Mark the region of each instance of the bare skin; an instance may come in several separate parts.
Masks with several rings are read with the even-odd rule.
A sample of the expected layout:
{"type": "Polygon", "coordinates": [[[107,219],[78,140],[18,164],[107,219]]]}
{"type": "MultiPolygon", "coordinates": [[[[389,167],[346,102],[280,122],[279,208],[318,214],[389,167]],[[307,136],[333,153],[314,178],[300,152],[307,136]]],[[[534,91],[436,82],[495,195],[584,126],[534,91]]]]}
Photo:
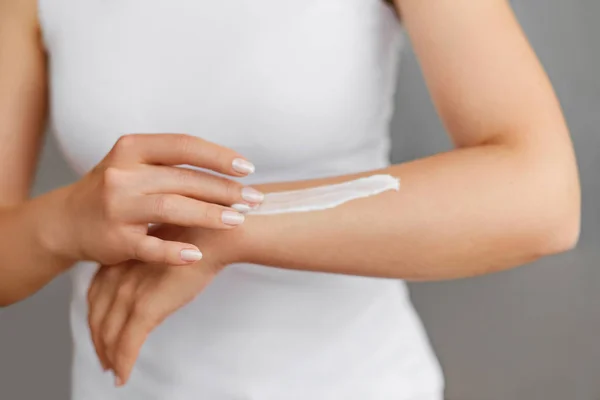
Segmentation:
{"type": "MultiPolygon", "coordinates": [[[[377,171],[402,178],[402,190],[348,203],[328,211],[270,216],[250,216],[238,229],[213,231],[205,228],[190,228],[167,225],[152,233],[163,240],[196,245],[206,254],[201,262],[174,268],[168,263],[129,262],[100,268],[89,291],[90,325],[95,346],[103,366],[114,371],[119,385],[127,381],[146,337],[162,320],[195,297],[217,273],[231,263],[246,262],[292,269],[418,280],[434,280],[460,278],[509,269],[544,256],[572,249],[578,240],[580,220],[580,189],[574,153],[562,112],[547,77],[526,40],[505,0],[438,0],[434,4],[420,0],[397,0],[397,7],[408,30],[434,102],[457,149],[452,151],[377,171]]],[[[0,233],[9,231],[14,240],[0,248],[1,265],[19,264],[19,269],[9,270],[14,285],[37,272],[49,280],[53,263],[19,253],[33,245],[52,261],[68,244],[59,239],[49,248],[45,244],[43,228],[33,223],[27,229],[20,226],[38,212],[48,218],[56,212],[45,199],[27,200],[10,196],[7,205],[22,204],[0,218],[0,233]]],[[[13,145],[15,133],[39,135],[30,122],[16,130],[9,122],[28,120],[40,93],[26,100],[19,118],[5,111],[18,95],[3,89],[0,93],[0,140],[22,154],[34,153],[27,144],[13,145]]],[[[255,186],[261,191],[268,192],[310,187],[353,179],[356,175],[326,179],[255,186]]],[[[11,62],[2,52],[3,47],[13,46],[0,29],[0,89],[10,85],[11,79],[2,79],[11,62]]],[[[33,170],[34,156],[27,163],[13,160],[8,168],[20,167],[22,179],[33,170]]],[[[31,73],[20,79],[26,83],[35,77],[31,73]]],[[[13,184],[13,188],[27,187],[28,183],[13,184]]],[[[32,54],[40,49],[29,45],[32,54]]]]}
{"type": "Polygon", "coordinates": [[[90,260],[105,264],[113,264],[132,259],[180,265],[188,264],[201,258],[201,251],[193,244],[162,240],[147,234],[148,223],[167,223],[216,229],[232,229],[243,221],[243,216],[227,206],[235,204],[254,204],[255,200],[244,198],[242,185],[232,180],[173,166],[183,164],[200,167],[235,177],[247,176],[253,166],[243,169],[244,157],[229,149],[185,134],[131,135],[122,137],[99,164],[76,183],[31,200],[27,199],[46,115],[47,88],[45,59],[35,18],[34,1],[1,0],[0,5],[0,153],[0,236],[11,239],[0,242],[0,304],[10,304],[35,292],[78,260],[90,260]]]}

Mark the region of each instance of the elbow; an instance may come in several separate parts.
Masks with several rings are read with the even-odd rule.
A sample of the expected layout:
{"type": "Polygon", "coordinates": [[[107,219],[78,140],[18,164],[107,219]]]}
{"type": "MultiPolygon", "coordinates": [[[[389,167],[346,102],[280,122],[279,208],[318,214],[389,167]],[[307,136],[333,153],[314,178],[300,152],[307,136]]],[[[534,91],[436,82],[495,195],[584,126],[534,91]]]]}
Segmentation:
{"type": "Polygon", "coordinates": [[[563,215],[558,215],[554,216],[553,227],[550,231],[539,233],[537,240],[538,244],[537,248],[539,257],[554,255],[570,251],[576,248],[580,235],[580,224],[581,222],[580,213],[572,211],[563,215]]]}
{"type": "Polygon", "coordinates": [[[522,228],[521,233],[526,235],[520,238],[522,244],[526,244],[527,249],[521,248],[530,260],[566,252],[575,249],[580,238],[581,220],[581,189],[576,156],[570,140],[568,129],[563,131],[554,129],[551,134],[528,136],[528,141],[519,141],[519,145],[511,147],[518,155],[518,170],[514,173],[521,178],[518,191],[519,195],[514,197],[517,202],[517,219],[509,218],[513,225],[512,230],[522,228]]]}
{"type": "Polygon", "coordinates": [[[531,223],[531,229],[525,231],[521,230],[520,234],[516,234],[511,241],[513,252],[508,251],[517,257],[514,260],[513,266],[525,265],[543,258],[571,251],[576,248],[579,240],[580,232],[580,215],[575,211],[577,207],[573,205],[573,209],[564,212],[542,213],[538,212],[532,219],[536,218],[543,223],[531,223]]]}
{"type": "Polygon", "coordinates": [[[569,219],[569,221],[565,221],[564,227],[565,231],[564,239],[562,237],[562,242],[555,248],[555,253],[564,252],[572,250],[576,248],[580,237],[581,223],[580,212],[576,215],[569,219]]]}
{"type": "Polygon", "coordinates": [[[566,252],[575,249],[579,241],[581,226],[581,194],[577,173],[570,173],[568,178],[556,179],[557,175],[554,175],[553,183],[546,186],[546,190],[540,190],[537,199],[538,205],[533,222],[535,226],[533,237],[538,257],[548,256],[566,252]]]}

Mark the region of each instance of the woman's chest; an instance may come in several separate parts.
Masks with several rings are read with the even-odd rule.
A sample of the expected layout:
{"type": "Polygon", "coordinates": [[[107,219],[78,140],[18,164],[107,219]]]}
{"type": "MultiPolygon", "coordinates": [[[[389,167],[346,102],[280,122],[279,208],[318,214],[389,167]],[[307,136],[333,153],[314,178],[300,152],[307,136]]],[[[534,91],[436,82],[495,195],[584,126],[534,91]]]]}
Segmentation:
{"type": "Polygon", "coordinates": [[[359,145],[375,122],[382,118],[382,112],[391,97],[399,33],[392,15],[378,0],[309,0],[302,2],[287,0],[236,0],[225,2],[201,0],[146,1],[140,0],[46,0],[47,11],[42,14],[44,36],[49,50],[52,97],[52,118],[55,131],[68,154],[82,148],[95,163],[105,154],[120,135],[128,133],[177,132],[192,134],[239,149],[269,148],[261,153],[267,164],[298,162],[320,153],[359,145]]]}

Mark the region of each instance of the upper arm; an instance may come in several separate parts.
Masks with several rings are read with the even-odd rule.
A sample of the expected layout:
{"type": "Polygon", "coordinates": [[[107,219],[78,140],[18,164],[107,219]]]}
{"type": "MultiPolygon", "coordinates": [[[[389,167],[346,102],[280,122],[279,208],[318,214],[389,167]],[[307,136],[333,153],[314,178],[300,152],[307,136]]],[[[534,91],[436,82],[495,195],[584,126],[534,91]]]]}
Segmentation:
{"type": "Polygon", "coordinates": [[[468,146],[487,143],[505,142],[564,149],[563,154],[568,155],[570,150],[570,140],[560,107],[547,76],[522,31],[507,0],[395,0],[414,47],[435,105],[456,146],[468,146]]]}
{"type": "Polygon", "coordinates": [[[0,205],[11,205],[21,202],[27,198],[34,173],[45,122],[47,101],[46,96],[47,91],[45,57],[39,34],[37,19],[37,2],[33,0],[0,0],[0,205]]]}

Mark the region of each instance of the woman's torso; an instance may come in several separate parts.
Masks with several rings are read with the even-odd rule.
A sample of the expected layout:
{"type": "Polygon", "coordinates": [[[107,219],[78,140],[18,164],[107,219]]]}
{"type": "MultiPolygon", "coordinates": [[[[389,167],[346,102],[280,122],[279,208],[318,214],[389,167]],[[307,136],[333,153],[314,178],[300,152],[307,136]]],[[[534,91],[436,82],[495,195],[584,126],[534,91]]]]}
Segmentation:
{"type": "MultiPolygon", "coordinates": [[[[82,175],[100,161],[120,135],[128,133],[189,133],[236,149],[257,165],[257,173],[245,182],[295,180],[375,169],[387,165],[389,147],[388,124],[392,113],[397,59],[403,35],[392,11],[379,0],[234,0],[230,1],[186,0],[40,0],[40,20],[50,57],[52,127],[71,166],[82,175]]],[[[227,268],[205,292],[159,327],[148,339],[128,386],[114,390],[111,377],[101,373],[86,327],[86,291],[96,266],[82,263],[74,272],[74,294],[71,312],[75,346],[73,378],[73,400],[210,399],[345,399],[441,399],[441,374],[401,281],[293,271],[237,264],[227,268]]]]}

